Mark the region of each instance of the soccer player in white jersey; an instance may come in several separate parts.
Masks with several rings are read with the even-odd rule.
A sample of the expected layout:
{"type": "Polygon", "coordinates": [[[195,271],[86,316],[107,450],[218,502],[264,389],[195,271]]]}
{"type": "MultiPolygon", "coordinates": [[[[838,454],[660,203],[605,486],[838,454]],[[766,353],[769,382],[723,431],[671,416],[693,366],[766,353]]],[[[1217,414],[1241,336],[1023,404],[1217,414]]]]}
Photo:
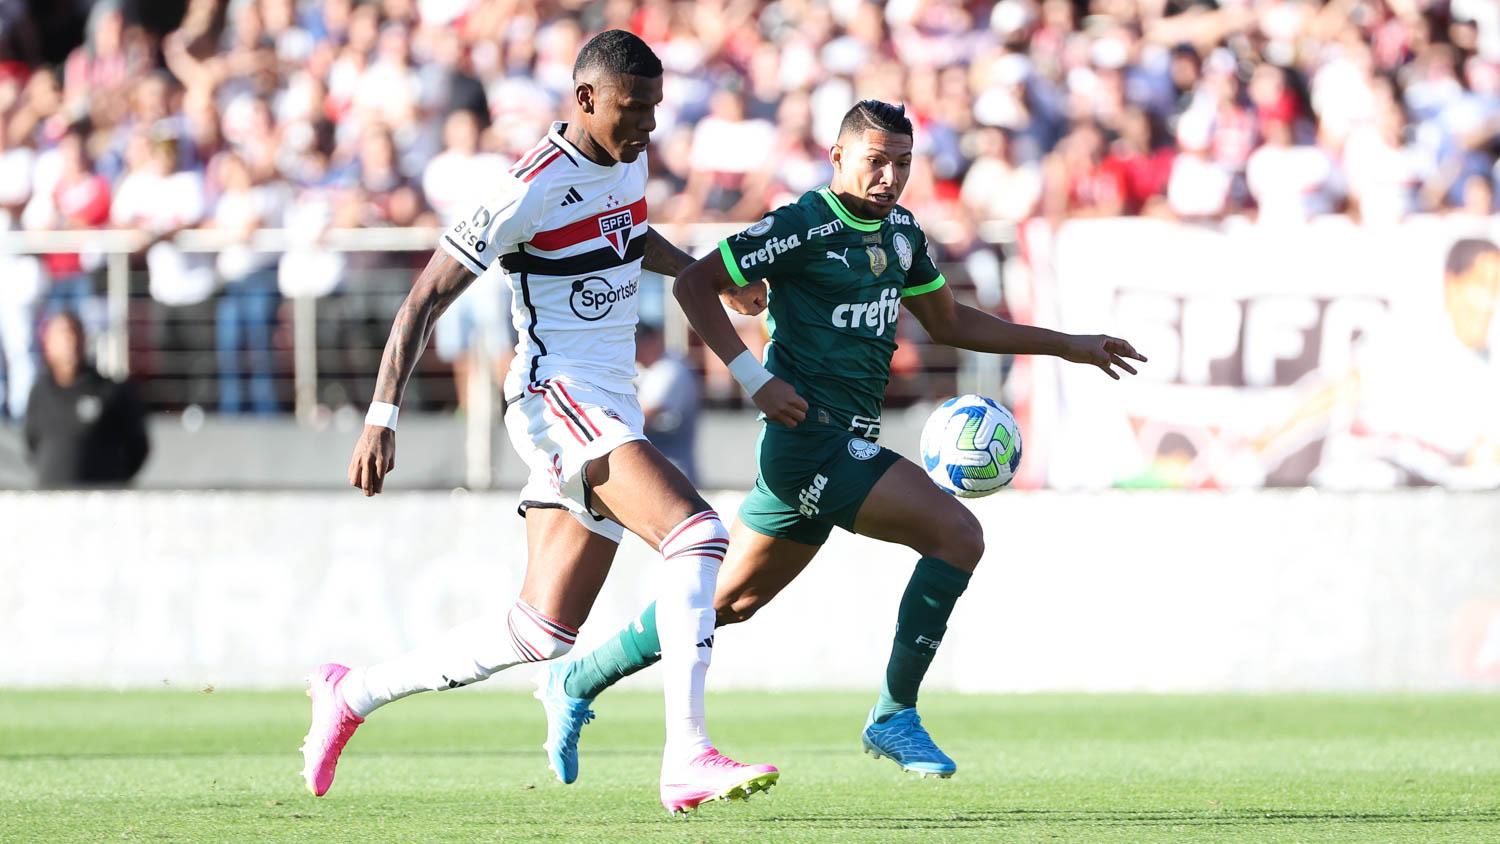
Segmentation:
{"type": "MultiPolygon", "coordinates": [[[[673,813],[712,799],[742,797],[769,787],[779,775],[773,766],[739,764],[714,750],[705,728],[703,691],[713,643],[715,580],[729,541],[726,527],[685,478],[646,439],[632,383],[640,269],[674,275],[693,260],[647,226],[645,151],[662,93],[662,65],[643,40],[615,29],[598,35],[583,47],[574,66],[576,119],[559,124],[508,172],[491,199],[449,229],[397,315],[386,346],[369,415],[349,467],[350,482],[368,495],[378,494],[394,464],[396,405],[439,316],[480,273],[503,271],[514,293],[513,317],[520,340],[506,384],[508,434],[532,471],[519,501],[528,536],[527,567],[519,598],[509,609],[469,622],[401,657],[360,668],[325,663],[311,677],[312,725],[304,745],[304,777],[315,796],[327,793],[342,748],[359,725],[378,707],[417,692],[466,686],[515,665],[553,659],[568,652],[608,573],[625,528],[661,552],[668,569],[658,608],[665,668],[666,738],[661,775],[661,801],[673,813]]],[[[806,409],[788,385],[777,383],[762,391],[757,403],[774,418],[791,418],[806,409]]]]}

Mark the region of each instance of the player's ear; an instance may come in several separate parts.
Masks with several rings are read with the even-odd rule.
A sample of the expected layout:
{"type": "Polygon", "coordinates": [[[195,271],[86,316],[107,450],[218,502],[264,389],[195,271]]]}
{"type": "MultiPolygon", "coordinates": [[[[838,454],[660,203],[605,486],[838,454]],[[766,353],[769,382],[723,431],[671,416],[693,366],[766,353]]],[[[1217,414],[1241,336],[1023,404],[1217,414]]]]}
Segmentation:
{"type": "Polygon", "coordinates": [[[594,88],[590,83],[582,82],[577,82],[575,89],[575,99],[582,113],[593,114],[595,110],[595,92],[594,88]]]}
{"type": "Polygon", "coordinates": [[[841,169],[841,163],[843,155],[843,149],[840,144],[836,143],[829,149],[829,159],[835,170],[841,169]]]}

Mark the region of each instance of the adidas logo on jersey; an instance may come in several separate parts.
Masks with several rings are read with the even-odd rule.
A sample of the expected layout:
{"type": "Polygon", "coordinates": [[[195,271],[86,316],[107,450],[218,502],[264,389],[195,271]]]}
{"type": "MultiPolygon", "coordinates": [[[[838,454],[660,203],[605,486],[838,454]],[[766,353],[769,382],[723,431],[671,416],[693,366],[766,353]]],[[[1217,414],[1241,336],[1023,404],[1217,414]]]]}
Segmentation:
{"type": "Polygon", "coordinates": [[[566,195],[560,207],[566,207],[576,203],[581,202],[583,198],[576,188],[570,186],[566,195]]]}

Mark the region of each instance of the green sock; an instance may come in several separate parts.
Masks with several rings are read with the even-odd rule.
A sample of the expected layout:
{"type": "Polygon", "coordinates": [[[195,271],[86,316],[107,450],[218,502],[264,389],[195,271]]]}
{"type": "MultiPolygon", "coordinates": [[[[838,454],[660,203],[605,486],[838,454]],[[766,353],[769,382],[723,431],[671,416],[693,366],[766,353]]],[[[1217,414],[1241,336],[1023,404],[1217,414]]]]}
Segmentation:
{"type": "Polygon", "coordinates": [[[920,685],[942,639],[952,610],[968,584],[971,574],[936,558],[922,557],[917,564],[900,603],[897,628],[882,691],[874,712],[875,722],[883,722],[901,710],[915,707],[920,685]]]}
{"type": "Polygon", "coordinates": [[[662,655],[656,623],[656,605],[654,601],[634,620],[608,641],[582,657],[570,662],[568,673],[564,680],[564,692],[570,696],[591,699],[618,681],[658,662],[662,655]]]}

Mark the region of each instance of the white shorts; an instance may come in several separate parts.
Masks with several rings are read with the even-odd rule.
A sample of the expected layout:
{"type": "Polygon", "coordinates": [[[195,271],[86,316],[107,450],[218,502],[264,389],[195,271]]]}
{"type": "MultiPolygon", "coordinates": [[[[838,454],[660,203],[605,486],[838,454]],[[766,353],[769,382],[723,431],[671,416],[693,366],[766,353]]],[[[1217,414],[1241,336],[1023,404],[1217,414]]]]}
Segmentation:
{"type": "Polygon", "coordinates": [[[521,492],[518,510],[523,515],[531,507],[566,509],[591,531],[619,543],[623,537],[624,527],[593,512],[584,470],[588,462],[632,441],[645,440],[643,414],[635,395],[606,391],[582,383],[560,379],[551,379],[524,386],[520,397],[510,402],[504,420],[512,445],[529,466],[529,478],[521,492]]]}

